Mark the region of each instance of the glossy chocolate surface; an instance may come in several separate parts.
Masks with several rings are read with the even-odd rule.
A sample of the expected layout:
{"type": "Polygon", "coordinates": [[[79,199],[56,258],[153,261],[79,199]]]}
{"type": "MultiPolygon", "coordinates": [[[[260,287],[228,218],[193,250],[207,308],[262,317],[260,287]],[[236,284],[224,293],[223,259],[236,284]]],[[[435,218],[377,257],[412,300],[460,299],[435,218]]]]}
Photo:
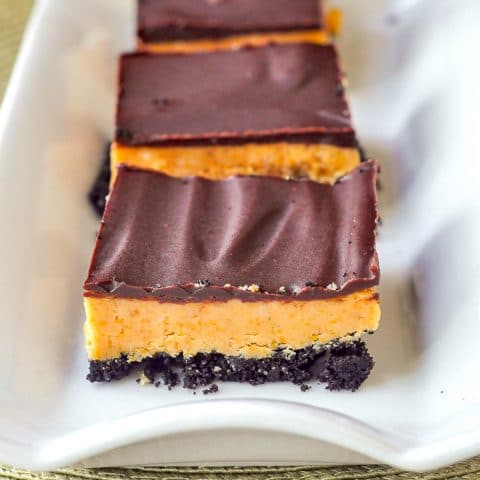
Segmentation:
{"type": "Polygon", "coordinates": [[[121,166],[107,205],[85,288],[85,295],[153,299],[166,302],[199,301],[223,301],[234,298],[249,301],[279,300],[284,301],[326,298],[342,295],[377,285],[379,280],[379,270],[375,247],[376,209],[376,162],[367,162],[333,185],[320,184],[307,180],[286,180],[270,177],[233,177],[218,182],[194,177],[182,179],[121,166]]]}
{"type": "Polygon", "coordinates": [[[138,35],[144,42],[155,42],[212,38],[219,38],[227,36],[259,32],[285,31],[322,28],[323,24],[319,0],[138,0],[138,35]]]}
{"type": "Polygon", "coordinates": [[[342,86],[343,75],[340,69],[336,49],[330,45],[297,44],[293,45],[271,45],[259,48],[246,48],[235,51],[194,54],[173,54],[163,55],[144,53],[122,55],[119,70],[119,90],[116,120],[116,141],[123,145],[206,145],[278,142],[327,143],[355,147],[356,141],[349,111],[342,86]]]}

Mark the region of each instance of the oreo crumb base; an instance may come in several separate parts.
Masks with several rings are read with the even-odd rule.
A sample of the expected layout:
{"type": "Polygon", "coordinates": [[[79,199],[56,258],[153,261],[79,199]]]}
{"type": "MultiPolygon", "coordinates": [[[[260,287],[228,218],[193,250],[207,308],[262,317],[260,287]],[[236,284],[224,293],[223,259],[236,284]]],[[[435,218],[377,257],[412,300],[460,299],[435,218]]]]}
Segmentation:
{"type": "Polygon", "coordinates": [[[203,390],[203,394],[205,394],[206,395],[211,393],[215,393],[219,391],[219,388],[217,384],[212,384],[211,386],[203,390]]]}
{"type": "Polygon", "coordinates": [[[103,157],[101,165],[94,182],[88,194],[89,201],[93,209],[99,217],[101,217],[105,208],[106,202],[106,198],[109,192],[110,176],[110,144],[108,144],[105,149],[104,157],[103,157]]]}
{"type": "Polygon", "coordinates": [[[158,386],[160,381],[170,389],[180,384],[185,388],[192,389],[211,385],[202,392],[206,394],[218,391],[217,381],[232,381],[260,385],[268,382],[287,381],[299,385],[302,391],[308,390],[307,382],[318,381],[326,384],[326,389],[334,391],[343,390],[356,391],[369,375],[375,363],[362,340],[348,343],[338,343],[323,347],[309,347],[294,351],[277,351],[272,357],[257,359],[250,359],[239,357],[231,357],[216,353],[200,353],[192,357],[186,358],[182,356],[172,357],[163,354],[138,362],[129,362],[126,355],[115,359],[103,361],[90,361],[90,367],[87,379],[91,382],[110,382],[127,376],[134,367],[139,366],[143,369],[141,384],[151,383],[158,386]]]}

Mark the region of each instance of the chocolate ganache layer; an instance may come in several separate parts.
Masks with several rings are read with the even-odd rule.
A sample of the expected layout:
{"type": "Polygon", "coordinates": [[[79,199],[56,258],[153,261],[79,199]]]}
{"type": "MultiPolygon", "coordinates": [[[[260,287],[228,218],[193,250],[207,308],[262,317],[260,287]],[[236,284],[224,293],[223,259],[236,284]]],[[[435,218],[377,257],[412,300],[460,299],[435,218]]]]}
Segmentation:
{"type": "Polygon", "coordinates": [[[293,45],[271,45],[260,48],[246,48],[235,51],[194,54],[160,54],[136,53],[122,56],[119,69],[119,98],[117,107],[115,140],[122,145],[203,145],[284,142],[309,143],[326,143],[343,146],[356,147],[356,139],[342,85],[343,75],[339,67],[337,51],[330,45],[297,44],[293,45]]]}
{"type": "Polygon", "coordinates": [[[138,36],[145,42],[155,42],[196,39],[200,38],[219,38],[227,36],[259,32],[267,32],[299,30],[319,28],[323,26],[320,4],[319,0],[181,0],[139,0],[138,5],[138,36]]]}
{"type": "Polygon", "coordinates": [[[121,166],[105,211],[87,280],[84,285],[86,296],[103,296],[146,299],[150,298],[165,302],[225,301],[236,297],[244,301],[259,301],[270,299],[285,301],[335,297],[378,285],[379,269],[375,247],[376,209],[376,162],[368,161],[333,185],[321,184],[307,180],[287,180],[271,177],[233,177],[220,181],[212,181],[196,177],[176,178],[157,173],[121,166]]]}

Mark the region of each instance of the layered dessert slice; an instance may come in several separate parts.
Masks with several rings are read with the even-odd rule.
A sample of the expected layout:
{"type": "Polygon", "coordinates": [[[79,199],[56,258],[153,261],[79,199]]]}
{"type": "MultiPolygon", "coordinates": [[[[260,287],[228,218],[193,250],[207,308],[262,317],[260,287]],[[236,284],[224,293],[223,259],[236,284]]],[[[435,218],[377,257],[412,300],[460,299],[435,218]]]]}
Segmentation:
{"type": "Polygon", "coordinates": [[[160,52],[192,52],[239,48],[243,46],[259,46],[271,43],[284,43],[301,42],[324,43],[328,41],[328,35],[324,28],[323,11],[320,0],[158,0],[138,0],[137,36],[139,49],[160,52]]]}
{"type": "Polygon", "coordinates": [[[215,182],[197,177],[182,178],[121,166],[107,204],[84,290],[86,317],[85,329],[91,381],[108,381],[125,376],[133,365],[143,361],[149,380],[159,373],[171,384],[183,377],[184,386],[193,388],[217,380],[245,381],[253,384],[284,380],[302,383],[314,379],[325,381],[330,389],[357,389],[369,374],[374,362],[360,339],[363,333],[376,331],[380,315],[378,292],[379,270],[375,247],[376,209],[376,163],[366,162],[333,185],[305,180],[286,180],[268,176],[235,177],[215,182]]]}
{"type": "Polygon", "coordinates": [[[320,181],[333,181],[358,165],[360,157],[343,88],[337,53],[333,46],[299,44],[190,55],[159,55],[140,53],[124,55],[120,63],[118,104],[116,118],[116,132],[111,154],[113,174],[120,163],[181,177],[195,175],[211,179],[220,179],[235,175],[268,175],[286,177],[306,177],[320,181]]]}

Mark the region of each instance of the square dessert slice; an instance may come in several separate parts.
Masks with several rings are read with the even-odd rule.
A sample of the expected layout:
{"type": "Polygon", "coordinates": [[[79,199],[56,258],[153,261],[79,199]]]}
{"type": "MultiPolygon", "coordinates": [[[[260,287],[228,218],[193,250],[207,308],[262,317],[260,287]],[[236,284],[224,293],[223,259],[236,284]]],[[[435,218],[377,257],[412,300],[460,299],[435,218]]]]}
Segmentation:
{"type": "Polygon", "coordinates": [[[333,181],[359,164],[360,157],[343,88],[337,53],[333,46],[299,44],[190,55],[127,54],[121,57],[115,141],[112,147],[112,173],[116,174],[116,165],[125,164],[181,177],[194,175],[212,179],[220,179],[235,175],[268,175],[286,177],[306,177],[320,181],[333,181]]]}
{"type": "Polygon", "coordinates": [[[324,43],[328,42],[328,35],[324,28],[323,9],[319,0],[164,0],[138,0],[137,30],[138,48],[158,52],[186,52],[207,51],[238,48],[244,46],[259,46],[271,43],[284,43],[301,42],[324,43]]]}
{"type": "Polygon", "coordinates": [[[367,162],[332,185],[305,180],[287,180],[267,176],[235,177],[217,182],[197,177],[182,178],[121,166],[107,204],[84,290],[86,343],[90,365],[89,380],[106,381],[126,375],[133,363],[147,361],[149,371],[158,371],[171,379],[171,368],[180,371],[188,388],[220,379],[256,383],[277,380],[289,380],[299,383],[316,378],[327,382],[331,389],[356,389],[368,375],[373,363],[360,338],[363,333],[376,331],[380,315],[378,292],[379,270],[375,247],[376,209],[376,162],[367,162]]]}

